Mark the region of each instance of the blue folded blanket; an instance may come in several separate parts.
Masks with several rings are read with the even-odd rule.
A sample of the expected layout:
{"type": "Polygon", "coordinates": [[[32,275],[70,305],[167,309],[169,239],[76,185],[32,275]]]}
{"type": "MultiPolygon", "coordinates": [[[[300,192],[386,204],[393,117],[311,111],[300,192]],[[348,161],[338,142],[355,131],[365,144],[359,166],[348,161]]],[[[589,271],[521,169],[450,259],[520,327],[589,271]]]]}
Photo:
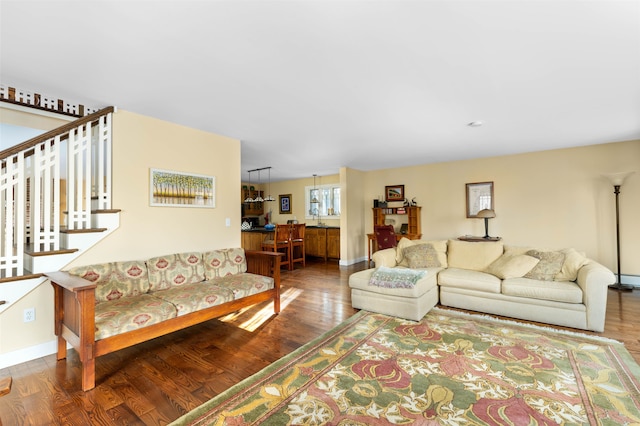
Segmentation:
{"type": "Polygon", "coordinates": [[[392,268],[381,266],[374,271],[369,281],[369,285],[388,288],[413,288],[418,280],[424,276],[425,271],[418,271],[410,269],[392,268]]]}

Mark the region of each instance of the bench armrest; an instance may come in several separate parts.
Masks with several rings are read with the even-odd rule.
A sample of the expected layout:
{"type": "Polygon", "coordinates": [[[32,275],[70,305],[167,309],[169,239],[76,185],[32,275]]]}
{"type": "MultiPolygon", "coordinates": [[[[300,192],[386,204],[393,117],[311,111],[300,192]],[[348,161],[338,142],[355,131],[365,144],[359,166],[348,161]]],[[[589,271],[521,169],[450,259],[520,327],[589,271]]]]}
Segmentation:
{"type": "Polygon", "coordinates": [[[96,288],[96,284],[80,277],[72,275],[65,271],[57,271],[53,272],[49,272],[45,274],[51,281],[53,283],[69,291],[76,292],[96,288]]]}

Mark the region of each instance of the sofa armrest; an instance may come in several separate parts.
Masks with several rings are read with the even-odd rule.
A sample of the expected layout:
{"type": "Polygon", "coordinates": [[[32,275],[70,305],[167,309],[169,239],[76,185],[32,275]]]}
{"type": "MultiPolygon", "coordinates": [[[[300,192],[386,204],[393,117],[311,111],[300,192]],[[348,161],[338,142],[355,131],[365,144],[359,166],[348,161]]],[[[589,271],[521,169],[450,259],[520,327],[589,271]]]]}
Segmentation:
{"type": "Polygon", "coordinates": [[[382,267],[380,266],[390,267],[394,267],[397,265],[396,260],[396,248],[389,248],[387,249],[379,250],[375,252],[372,256],[372,260],[374,261],[376,267],[382,267]]]}
{"type": "Polygon", "coordinates": [[[577,283],[583,291],[583,302],[587,309],[587,323],[588,329],[596,331],[603,331],[605,320],[607,304],[608,286],[616,281],[614,274],[608,268],[590,259],[589,263],[581,267],[578,272],[577,283]]]}

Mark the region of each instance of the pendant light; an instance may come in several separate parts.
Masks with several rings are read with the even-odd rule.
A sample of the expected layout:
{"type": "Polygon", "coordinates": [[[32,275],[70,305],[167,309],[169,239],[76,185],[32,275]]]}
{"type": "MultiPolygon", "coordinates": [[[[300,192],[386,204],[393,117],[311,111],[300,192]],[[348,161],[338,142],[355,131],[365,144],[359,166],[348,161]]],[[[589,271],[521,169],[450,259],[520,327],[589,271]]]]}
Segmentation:
{"type": "MultiPolygon", "coordinates": [[[[262,202],[264,201],[263,197],[261,197],[260,193],[260,189],[258,189],[257,192],[256,199],[255,197],[254,202],[262,202]]],[[[259,188],[261,184],[260,171],[262,169],[258,169],[258,188],[259,188]]]]}
{"type": "Polygon", "coordinates": [[[317,174],[315,174],[313,175],[314,179],[314,195],[310,202],[311,203],[315,203],[315,204],[319,203],[319,201],[317,197],[317,191],[316,182],[316,178],[317,174]]]}
{"type": "Polygon", "coordinates": [[[271,186],[270,188],[271,182],[270,174],[271,166],[267,167],[268,171],[268,194],[264,201],[269,201],[267,202],[274,201],[275,201],[275,199],[271,194],[271,186]]]}
{"type": "MultiPolygon", "coordinates": [[[[246,203],[252,203],[254,202],[253,197],[252,199],[249,191],[248,193],[248,197],[243,201],[246,203]]],[[[248,171],[249,175],[249,189],[251,186],[251,171],[248,171]]]]}

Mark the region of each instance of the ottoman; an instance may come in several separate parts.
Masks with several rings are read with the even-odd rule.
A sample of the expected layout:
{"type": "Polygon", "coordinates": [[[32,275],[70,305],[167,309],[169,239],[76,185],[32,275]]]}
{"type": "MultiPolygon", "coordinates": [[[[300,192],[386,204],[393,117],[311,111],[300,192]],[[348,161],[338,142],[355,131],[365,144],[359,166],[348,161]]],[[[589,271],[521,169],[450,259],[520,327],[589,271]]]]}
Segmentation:
{"type": "Polygon", "coordinates": [[[355,308],[417,321],[421,320],[428,311],[438,303],[437,273],[444,268],[432,268],[425,270],[425,275],[417,281],[413,288],[390,288],[371,285],[370,280],[376,268],[372,268],[349,275],[349,284],[351,291],[352,306],[355,308]]]}

